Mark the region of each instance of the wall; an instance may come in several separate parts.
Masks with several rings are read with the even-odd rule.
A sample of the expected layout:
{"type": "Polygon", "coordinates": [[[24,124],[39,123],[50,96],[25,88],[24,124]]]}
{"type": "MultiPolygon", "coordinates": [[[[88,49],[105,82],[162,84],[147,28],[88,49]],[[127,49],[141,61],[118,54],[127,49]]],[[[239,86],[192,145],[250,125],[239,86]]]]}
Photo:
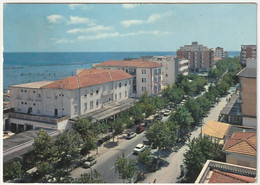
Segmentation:
{"type": "Polygon", "coordinates": [[[145,87],[148,94],[148,95],[152,95],[152,89],[151,91],[152,85],[151,87],[152,81],[152,76],[151,76],[152,74],[150,68],[137,68],[136,71],[136,97],[141,97],[141,96],[145,91],[142,90],[142,87],[145,87]],[[142,70],[145,70],[146,72],[146,74],[142,74],[142,70]],[[142,78],[145,78],[146,80],[146,82],[142,82],[142,78]]]}
{"type": "Polygon", "coordinates": [[[256,104],[257,100],[256,95],[256,79],[254,78],[247,78],[243,77],[241,78],[242,86],[241,94],[242,102],[241,108],[242,112],[242,115],[248,117],[246,116],[252,117],[256,117],[256,104]]]}
{"type": "Polygon", "coordinates": [[[227,153],[226,156],[226,162],[228,163],[240,165],[249,167],[256,168],[256,157],[252,156],[239,154],[235,153],[227,153]]]}
{"type": "Polygon", "coordinates": [[[245,117],[243,117],[243,126],[254,127],[258,126],[257,125],[257,118],[245,117]]]}

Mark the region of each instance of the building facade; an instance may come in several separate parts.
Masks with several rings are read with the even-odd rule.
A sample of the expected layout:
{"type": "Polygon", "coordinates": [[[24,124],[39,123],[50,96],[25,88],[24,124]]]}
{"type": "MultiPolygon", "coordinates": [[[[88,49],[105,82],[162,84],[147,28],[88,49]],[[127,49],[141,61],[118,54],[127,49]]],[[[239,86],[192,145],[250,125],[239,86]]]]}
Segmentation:
{"type": "Polygon", "coordinates": [[[237,75],[239,78],[239,90],[240,90],[238,103],[239,102],[240,103],[240,107],[242,115],[242,124],[245,126],[257,127],[257,112],[256,107],[257,109],[257,103],[256,82],[256,59],[249,58],[251,59],[247,59],[246,66],[243,70],[238,73],[237,75]]]}
{"type": "Polygon", "coordinates": [[[192,72],[196,72],[209,71],[214,64],[214,50],[212,49],[207,48],[206,46],[200,45],[199,46],[198,42],[192,42],[192,44],[190,45],[186,45],[177,50],[177,57],[182,59],[183,58],[188,59],[189,61],[189,71],[192,72]]]}
{"type": "Polygon", "coordinates": [[[245,64],[247,59],[248,58],[252,58],[256,59],[257,57],[257,49],[256,45],[241,45],[240,60],[241,63],[245,64]]]}
{"type": "Polygon", "coordinates": [[[228,53],[222,48],[221,47],[217,47],[216,49],[215,47],[214,53],[214,57],[217,58],[222,58],[220,59],[227,58],[228,57],[228,53]]]}
{"type": "Polygon", "coordinates": [[[173,56],[154,56],[149,60],[162,64],[162,85],[165,86],[169,85],[173,85],[177,79],[178,74],[188,75],[188,60],[186,59],[179,59],[173,56]]]}
{"type": "MultiPolygon", "coordinates": [[[[45,127],[48,123],[51,128],[58,128],[55,124],[66,119],[71,118],[94,111],[103,107],[107,103],[119,101],[127,99],[131,96],[132,90],[133,77],[124,71],[118,70],[87,69],[82,71],[75,76],[68,77],[60,80],[54,81],[35,82],[31,83],[15,85],[10,86],[11,98],[11,104],[14,108],[14,113],[9,115],[9,124],[25,125],[31,125],[35,126],[40,124],[45,127]],[[28,120],[34,120],[30,124],[28,120]]],[[[18,128],[20,131],[26,130],[24,126],[22,130],[18,128]]]]}
{"type": "Polygon", "coordinates": [[[149,61],[139,60],[130,60],[128,61],[108,61],[98,64],[92,66],[93,68],[100,69],[115,69],[124,71],[128,73],[133,76],[133,97],[135,97],[139,98],[145,92],[147,92],[149,96],[150,95],[156,95],[162,92],[162,65],[158,63],[149,61]]]}

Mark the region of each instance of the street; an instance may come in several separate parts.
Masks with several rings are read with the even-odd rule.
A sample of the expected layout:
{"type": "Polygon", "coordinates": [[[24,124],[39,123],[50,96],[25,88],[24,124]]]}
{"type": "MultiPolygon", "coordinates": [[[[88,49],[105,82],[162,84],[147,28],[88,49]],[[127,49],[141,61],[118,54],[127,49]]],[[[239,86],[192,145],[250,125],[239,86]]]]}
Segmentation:
{"type": "MultiPolygon", "coordinates": [[[[137,144],[142,143],[145,138],[145,136],[144,132],[140,134],[135,135],[137,136],[135,137],[130,140],[125,139],[124,136],[125,134],[119,136],[119,138],[122,137],[119,141],[120,141],[117,147],[116,143],[113,143],[112,140],[107,144],[106,144],[102,147],[109,149],[109,150],[102,155],[101,155],[96,158],[97,162],[92,168],[92,170],[97,170],[101,175],[102,180],[107,183],[122,183],[123,181],[119,179],[119,175],[115,171],[114,165],[117,158],[117,156],[121,156],[121,155],[124,151],[126,159],[134,159],[138,156],[132,154],[134,149],[137,144]]],[[[78,168],[77,168],[71,172],[71,177],[75,178],[80,176],[80,174],[86,173],[90,173],[90,169],[84,169],[80,167],[78,168]]],[[[116,137],[115,140],[116,142],[116,137]]]]}
{"type": "MultiPolygon", "coordinates": [[[[118,155],[119,157],[124,152],[127,159],[134,159],[138,156],[132,154],[133,150],[137,144],[142,143],[145,139],[145,133],[137,134],[138,135],[130,140],[125,139],[127,131],[126,133],[119,135],[118,138],[119,138],[118,143],[112,142],[112,138],[107,144],[103,144],[99,149],[99,153],[96,157],[97,163],[91,168],[97,170],[101,175],[102,180],[107,183],[122,183],[123,181],[119,179],[119,175],[115,171],[114,165],[118,155]]],[[[164,161],[164,165],[157,171],[153,173],[148,173],[143,183],[151,183],[156,179],[156,183],[175,183],[181,172],[180,165],[182,164],[184,156],[183,155],[188,148],[187,143],[183,147],[178,150],[178,152],[161,151],[160,156],[164,161]]],[[[211,120],[217,120],[220,112],[226,104],[226,98],[228,98],[232,95],[228,94],[228,95],[220,99],[219,103],[214,106],[210,111],[207,117],[202,120],[204,124],[211,120]]],[[[84,173],[91,173],[91,169],[85,169],[80,167],[73,170],[70,176],[74,178],[78,177],[84,173]]],[[[191,132],[191,139],[198,137],[201,132],[201,127],[197,127],[194,131],[191,132]]],[[[170,117],[169,116],[161,118],[164,123],[170,117]]],[[[96,151],[92,151],[91,156],[96,155],[96,151]]],[[[208,90],[209,83],[205,89],[208,90]]],[[[116,136],[115,139],[116,142],[116,136]]]]}

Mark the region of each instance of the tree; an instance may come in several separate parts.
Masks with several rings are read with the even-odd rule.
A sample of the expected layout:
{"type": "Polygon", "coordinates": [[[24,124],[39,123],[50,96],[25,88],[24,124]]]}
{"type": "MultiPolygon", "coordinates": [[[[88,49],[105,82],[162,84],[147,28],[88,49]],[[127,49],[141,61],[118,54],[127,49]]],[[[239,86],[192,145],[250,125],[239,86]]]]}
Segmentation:
{"type": "Polygon", "coordinates": [[[146,148],[144,151],[139,153],[138,155],[138,159],[137,161],[141,164],[147,166],[149,166],[152,162],[152,158],[150,149],[146,148]]]}
{"type": "Polygon", "coordinates": [[[124,126],[123,122],[119,117],[116,119],[112,122],[111,121],[111,126],[113,130],[113,142],[114,140],[114,136],[118,135],[118,134],[122,133],[123,129],[124,131],[125,125],[124,126]]]}
{"type": "Polygon", "coordinates": [[[179,126],[175,123],[177,122],[174,122],[168,119],[165,123],[165,124],[169,130],[170,132],[172,146],[175,146],[176,145],[176,141],[178,133],[178,130],[179,126]]]}
{"type": "Polygon", "coordinates": [[[72,130],[68,131],[63,131],[57,138],[55,142],[55,144],[57,147],[59,162],[59,166],[63,167],[64,166],[68,166],[79,159],[80,155],[81,144],[81,140],[80,136],[76,131],[72,130]]]}
{"type": "Polygon", "coordinates": [[[202,116],[203,111],[199,103],[193,98],[189,97],[189,99],[188,97],[184,105],[191,115],[194,121],[194,126],[198,124],[202,116]]]}
{"type": "Polygon", "coordinates": [[[8,164],[4,164],[3,167],[3,177],[4,181],[11,180],[16,179],[14,178],[19,178],[23,175],[24,171],[22,169],[22,165],[19,161],[15,161],[13,162],[8,164]]]}
{"type": "Polygon", "coordinates": [[[86,174],[81,174],[79,178],[74,179],[73,183],[104,183],[104,182],[101,178],[101,174],[96,170],[94,168],[94,174],[90,174],[84,173],[86,174]]]}
{"type": "Polygon", "coordinates": [[[140,105],[141,104],[135,104],[135,106],[131,108],[130,113],[133,117],[134,118],[134,122],[136,123],[141,122],[144,118],[143,111],[140,105]]]}
{"type": "Polygon", "coordinates": [[[187,151],[184,155],[184,167],[188,172],[186,176],[188,182],[194,182],[199,174],[206,160],[210,160],[215,159],[213,160],[220,159],[219,156],[223,156],[223,152],[222,154],[221,149],[222,146],[215,143],[207,136],[205,136],[201,138],[200,137],[192,140],[188,145],[189,149],[187,151]]]}
{"type": "Polygon", "coordinates": [[[118,172],[119,174],[119,178],[123,180],[123,184],[126,179],[129,179],[133,177],[137,169],[138,169],[136,165],[136,160],[132,159],[131,158],[128,162],[127,160],[124,153],[122,153],[122,157],[120,157],[118,156],[116,161],[115,164],[115,172],[118,172]]]}
{"type": "Polygon", "coordinates": [[[191,115],[185,107],[186,106],[181,106],[177,108],[175,113],[171,114],[169,121],[175,122],[179,127],[180,132],[179,133],[182,137],[187,134],[190,130],[191,126],[191,123],[194,122],[194,121],[191,115]]]}
{"type": "Polygon", "coordinates": [[[77,120],[75,124],[73,125],[73,129],[80,134],[81,137],[83,141],[83,145],[81,151],[82,154],[85,154],[89,152],[89,151],[97,148],[97,139],[96,128],[93,122],[92,123],[92,118],[88,117],[90,118],[85,118],[77,120]]]}
{"type": "Polygon", "coordinates": [[[34,142],[32,146],[32,150],[34,161],[38,170],[39,175],[41,175],[48,174],[52,169],[52,164],[55,160],[57,155],[56,154],[56,148],[52,139],[51,136],[48,135],[47,132],[42,129],[36,134],[38,135],[34,138],[34,142]]]}
{"type": "Polygon", "coordinates": [[[149,129],[150,130],[147,130],[145,134],[147,139],[148,139],[148,144],[152,145],[154,147],[158,147],[158,157],[159,159],[160,151],[163,149],[167,149],[174,145],[172,144],[171,139],[171,133],[170,131],[164,122],[160,121],[156,121],[149,129]]]}

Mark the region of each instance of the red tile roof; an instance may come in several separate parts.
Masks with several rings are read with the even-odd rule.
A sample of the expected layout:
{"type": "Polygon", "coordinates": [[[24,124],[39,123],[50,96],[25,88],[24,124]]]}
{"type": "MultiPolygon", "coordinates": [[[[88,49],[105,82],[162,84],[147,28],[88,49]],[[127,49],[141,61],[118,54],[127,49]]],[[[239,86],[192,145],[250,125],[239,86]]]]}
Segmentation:
{"type": "Polygon", "coordinates": [[[112,61],[108,61],[95,65],[98,66],[110,66],[125,67],[129,67],[146,68],[151,68],[162,67],[162,64],[157,63],[155,62],[143,60],[136,60],[124,61],[120,61],[110,60],[112,61]]]}
{"type": "Polygon", "coordinates": [[[256,156],[256,133],[254,132],[236,132],[232,135],[231,139],[228,139],[223,148],[224,151],[235,153],[238,153],[246,155],[256,156]]]}
{"type": "Polygon", "coordinates": [[[232,173],[225,172],[214,169],[213,168],[213,172],[208,183],[253,183],[257,180],[255,178],[241,175],[236,174],[232,173]]]}
{"type": "Polygon", "coordinates": [[[106,83],[116,81],[132,78],[133,77],[129,74],[121,70],[114,70],[94,69],[84,69],[86,70],[82,70],[79,74],[75,76],[71,76],[60,80],[54,81],[54,82],[47,85],[40,87],[43,88],[47,88],[64,89],[71,90],[89,86],[91,86],[106,83]]]}

